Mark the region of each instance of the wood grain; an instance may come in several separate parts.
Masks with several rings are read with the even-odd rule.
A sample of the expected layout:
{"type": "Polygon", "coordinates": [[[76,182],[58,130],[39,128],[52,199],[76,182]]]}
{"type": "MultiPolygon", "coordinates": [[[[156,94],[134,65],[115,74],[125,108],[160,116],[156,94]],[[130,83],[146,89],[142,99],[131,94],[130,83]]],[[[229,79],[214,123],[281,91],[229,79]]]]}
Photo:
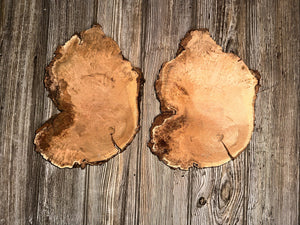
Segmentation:
{"type": "Polygon", "coordinates": [[[262,86],[257,103],[256,122],[256,127],[247,157],[247,164],[248,168],[247,177],[248,185],[247,220],[251,224],[299,224],[299,135],[300,131],[299,120],[299,70],[300,66],[299,53],[299,16],[299,1],[277,1],[272,4],[268,1],[264,1],[259,4],[247,4],[249,27],[247,42],[248,47],[246,55],[249,55],[249,63],[252,68],[256,68],[262,73],[262,86]]]}
{"type": "MultiPolygon", "coordinates": [[[[244,193],[245,181],[246,183],[244,171],[247,167],[244,162],[245,160],[245,151],[238,158],[219,167],[199,170],[192,169],[191,174],[191,188],[192,192],[191,197],[191,224],[202,224],[202,220],[207,221],[203,224],[243,224],[243,217],[244,215],[243,204],[245,200],[244,193]],[[208,202],[202,206],[199,198],[203,198],[208,202]]],[[[208,28],[214,39],[222,47],[225,52],[233,52],[245,60],[242,54],[245,40],[243,35],[245,31],[244,16],[242,9],[243,5],[238,1],[216,1],[206,5],[201,4],[197,4],[196,26],[208,28]]]]}
{"type": "Polygon", "coordinates": [[[299,0],[276,1],[260,0],[206,0],[202,1],[186,0],[89,0],[85,1],[75,0],[62,1],[56,0],[21,0],[17,1],[1,0],[0,5],[0,210],[0,224],[172,224],[299,224],[299,192],[300,94],[299,81],[300,55],[299,0]],[[256,104],[256,125],[250,145],[237,159],[217,168],[195,169],[188,171],[172,170],[159,161],[146,146],[149,139],[149,128],[154,118],[159,112],[159,103],[156,98],[153,85],[162,64],[175,56],[180,40],[188,30],[201,27],[208,28],[214,39],[227,52],[233,52],[241,57],[250,68],[258,70],[262,76],[261,85],[256,104]],[[84,169],[60,169],[43,160],[34,150],[33,140],[35,130],[52,115],[57,112],[47,95],[43,85],[44,68],[50,61],[57,46],[61,45],[75,33],[90,28],[93,23],[101,24],[106,34],[114,38],[127,58],[136,66],[142,68],[145,77],[144,92],[141,102],[141,129],[128,149],[105,164],[84,169]]]}
{"type": "MultiPolygon", "coordinates": [[[[137,184],[137,154],[138,142],[140,139],[140,133],[138,133],[132,143],[123,153],[118,155],[114,158],[101,166],[88,168],[88,174],[86,187],[88,191],[87,196],[86,224],[137,224],[136,206],[137,184]]],[[[123,53],[124,57],[129,59],[134,66],[140,67],[141,61],[141,32],[142,28],[141,23],[141,16],[142,12],[141,7],[142,1],[99,1],[95,3],[96,14],[94,19],[102,25],[105,33],[113,38],[119,45],[123,53]]]]}
{"type": "MultiPolygon", "coordinates": [[[[40,164],[38,166],[40,170],[36,176],[39,183],[35,195],[37,195],[36,215],[33,219],[33,224],[77,224],[85,219],[85,187],[86,171],[78,169],[74,170],[62,170],[43,161],[39,160],[40,164]]],[[[83,6],[80,1],[50,1],[45,3],[45,8],[37,9],[49,13],[46,19],[48,28],[46,28],[47,32],[47,43],[38,49],[47,48],[43,60],[44,65],[49,63],[53,56],[53,53],[58,46],[64,44],[75,32],[79,32],[90,27],[92,23],[93,8],[91,7],[94,1],[87,1],[83,6]],[[73,10],[79,8],[81,10],[73,10]]],[[[51,116],[57,112],[49,98],[45,97],[48,93],[42,89],[41,93],[35,95],[38,98],[42,97],[42,93],[44,94],[42,110],[41,109],[42,120],[38,127],[51,116]]],[[[41,72],[36,74],[39,78],[40,82],[35,84],[43,88],[43,69],[41,72]]]]}
{"type": "Polygon", "coordinates": [[[142,70],[144,71],[146,79],[142,109],[143,116],[141,132],[142,138],[140,145],[140,166],[139,213],[139,224],[143,224],[147,225],[151,220],[151,224],[187,224],[188,222],[188,180],[188,172],[176,170],[172,170],[159,161],[157,157],[152,154],[147,146],[150,136],[149,130],[154,117],[159,114],[159,103],[155,96],[154,83],[157,77],[162,64],[175,56],[177,51],[180,39],[184,36],[186,31],[192,28],[192,16],[193,6],[192,1],[182,1],[150,1],[145,5],[143,25],[144,27],[143,48],[143,59],[142,70]]]}

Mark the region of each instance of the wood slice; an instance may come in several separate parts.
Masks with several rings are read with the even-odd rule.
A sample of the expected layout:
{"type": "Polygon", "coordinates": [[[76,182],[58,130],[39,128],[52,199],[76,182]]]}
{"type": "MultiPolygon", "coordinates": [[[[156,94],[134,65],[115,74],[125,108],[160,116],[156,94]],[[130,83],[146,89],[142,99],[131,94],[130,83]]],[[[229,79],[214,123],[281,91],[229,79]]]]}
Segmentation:
{"type": "Polygon", "coordinates": [[[130,62],[124,59],[120,49],[116,42],[105,35],[98,24],[78,35],[75,35],[55,52],[55,57],[46,69],[45,85],[50,97],[61,112],[50,119],[41,127],[37,130],[35,139],[36,151],[40,152],[44,158],[59,167],[72,167],[76,165],[97,164],[108,160],[126,148],[133,139],[139,128],[139,110],[138,103],[142,76],[138,69],[133,67],[130,62]]]}
{"type": "Polygon", "coordinates": [[[156,85],[157,96],[161,104],[161,114],[156,117],[151,128],[151,138],[149,145],[153,153],[169,166],[173,168],[180,168],[186,170],[190,167],[208,167],[220,165],[234,158],[245,149],[250,140],[254,125],[254,105],[258,86],[259,76],[257,72],[251,71],[239,57],[231,53],[223,53],[221,47],[215,43],[207,30],[201,29],[189,32],[181,42],[177,57],[162,66],[156,85]]]}

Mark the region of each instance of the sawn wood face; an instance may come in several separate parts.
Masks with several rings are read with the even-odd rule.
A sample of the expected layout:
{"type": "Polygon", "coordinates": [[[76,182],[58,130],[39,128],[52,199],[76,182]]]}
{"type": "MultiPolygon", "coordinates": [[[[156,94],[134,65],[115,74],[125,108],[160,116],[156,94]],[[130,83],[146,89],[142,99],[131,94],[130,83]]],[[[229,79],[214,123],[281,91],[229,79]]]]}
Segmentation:
{"type": "Polygon", "coordinates": [[[168,165],[173,168],[187,169],[194,166],[199,167],[208,167],[220,165],[234,158],[244,150],[250,141],[254,124],[254,108],[258,84],[257,76],[250,70],[240,58],[231,53],[224,53],[221,47],[215,43],[206,29],[188,32],[180,44],[179,54],[172,60],[162,66],[156,85],[157,95],[161,104],[161,113],[155,120],[151,130],[151,139],[149,145],[157,156],[168,165]]]}

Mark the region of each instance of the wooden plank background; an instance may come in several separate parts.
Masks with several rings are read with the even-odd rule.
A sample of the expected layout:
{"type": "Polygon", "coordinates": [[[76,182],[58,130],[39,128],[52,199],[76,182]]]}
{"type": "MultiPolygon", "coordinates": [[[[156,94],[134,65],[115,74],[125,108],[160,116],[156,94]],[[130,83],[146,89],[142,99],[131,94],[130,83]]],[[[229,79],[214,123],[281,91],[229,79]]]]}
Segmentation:
{"type": "Polygon", "coordinates": [[[0,0],[0,173],[0,224],[136,224],[151,225],[176,224],[180,225],[231,224],[264,224],[292,225],[300,224],[299,215],[299,127],[300,103],[299,82],[300,52],[299,39],[300,31],[299,0],[159,0],[67,0],[0,0]],[[156,99],[153,85],[162,63],[174,57],[180,40],[188,30],[202,27],[208,28],[216,42],[227,52],[233,52],[241,57],[250,68],[258,70],[262,76],[260,89],[256,103],[256,125],[250,145],[237,159],[217,168],[192,169],[188,171],[172,170],[157,159],[146,146],[149,139],[149,128],[153,119],[159,112],[159,103],[156,99]],[[34,131],[56,111],[43,86],[44,68],[50,61],[57,46],[68,40],[74,33],[90,28],[93,23],[101,24],[106,34],[114,38],[121,48],[125,57],[142,70],[146,80],[141,105],[141,120],[142,128],[128,149],[105,164],[84,169],[60,169],[43,160],[41,156],[35,152],[33,143],[34,131]]]}

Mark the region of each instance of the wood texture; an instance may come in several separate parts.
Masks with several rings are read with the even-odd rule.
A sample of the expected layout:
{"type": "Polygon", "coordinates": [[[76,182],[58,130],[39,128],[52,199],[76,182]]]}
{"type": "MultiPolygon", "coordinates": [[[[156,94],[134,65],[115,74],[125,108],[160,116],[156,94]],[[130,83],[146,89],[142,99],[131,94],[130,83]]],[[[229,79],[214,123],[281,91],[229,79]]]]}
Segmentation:
{"type": "Polygon", "coordinates": [[[112,0],[63,1],[53,0],[21,0],[17,1],[1,0],[0,5],[0,209],[0,224],[189,224],[299,224],[299,155],[300,129],[299,56],[300,52],[299,39],[300,31],[299,0],[280,1],[254,0],[195,1],[191,0],[112,0]],[[159,114],[159,104],[156,98],[153,86],[162,63],[174,57],[180,40],[188,30],[201,27],[208,28],[214,39],[227,52],[233,52],[242,58],[250,68],[258,70],[262,76],[261,85],[256,104],[256,125],[250,145],[237,159],[217,168],[192,169],[188,171],[172,170],[159,161],[146,146],[149,139],[149,129],[155,115],[159,114]],[[62,44],[75,33],[89,28],[96,22],[101,24],[106,34],[116,40],[126,57],[136,66],[142,68],[146,80],[141,105],[141,130],[127,150],[103,165],[79,169],[60,169],[43,160],[33,149],[34,131],[56,111],[48,97],[43,85],[44,68],[50,61],[57,46],[62,44]]]}

